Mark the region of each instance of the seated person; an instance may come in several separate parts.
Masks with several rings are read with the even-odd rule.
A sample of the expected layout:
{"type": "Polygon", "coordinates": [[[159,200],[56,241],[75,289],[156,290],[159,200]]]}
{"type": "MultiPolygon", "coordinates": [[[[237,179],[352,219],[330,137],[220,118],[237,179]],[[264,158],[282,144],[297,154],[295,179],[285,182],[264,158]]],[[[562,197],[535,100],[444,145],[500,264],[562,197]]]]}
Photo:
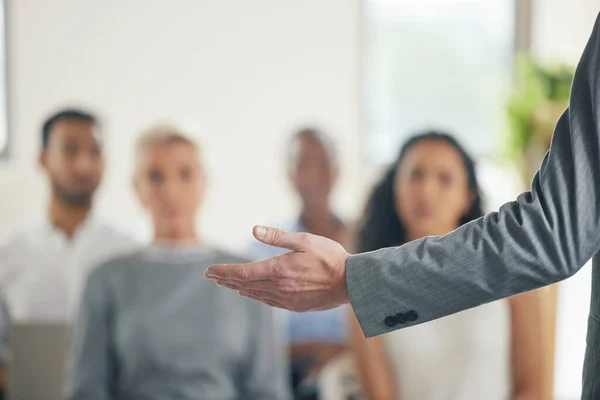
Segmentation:
{"type": "MultiPolygon", "coordinates": [[[[351,240],[350,229],[331,209],[330,201],[331,193],[338,177],[338,168],[334,146],[331,140],[317,129],[307,128],[301,130],[292,137],[289,146],[289,171],[290,181],[301,202],[300,218],[286,230],[301,232],[307,232],[327,237],[346,245],[347,250],[351,240]]],[[[301,382],[307,377],[316,374],[328,362],[348,349],[347,340],[347,312],[344,307],[331,310],[305,313],[291,313],[280,311],[280,316],[285,324],[290,344],[290,353],[292,365],[292,383],[296,393],[301,382]]],[[[252,258],[262,259],[281,254],[283,250],[256,242],[250,250],[252,258]]]]}
{"type": "Polygon", "coordinates": [[[244,300],[234,292],[222,290],[204,278],[204,271],[210,264],[239,262],[236,257],[202,243],[195,227],[196,215],[204,195],[204,174],[197,148],[192,141],[171,126],[154,127],[142,135],[138,142],[135,172],[135,189],[144,208],[151,216],[154,228],[153,245],[130,256],[116,259],[101,266],[90,275],[84,291],[80,317],[75,327],[73,341],[73,374],[67,396],[70,400],[192,399],[222,400],[245,399],[287,399],[285,358],[280,341],[273,326],[273,310],[258,303],[244,300]]]}
{"type": "MultiPolygon", "coordinates": [[[[544,376],[544,312],[548,298],[545,291],[533,291],[509,299],[490,303],[424,324],[397,331],[375,338],[365,339],[355,317],[351,317],[353,344],[359,375],[366,397],[370,399],[433,400],[439,399],[456,400],[548,399],[550,378],[544,376]]],[[[361,253],[399,245],[422,237],[443,235],[483,215],[481,195],[473,160],[453,137],[441,132],[431,131],[413,137],[402,147],[397,158],[374,188],[368,200],[357,236],[357,248],[361,253]]],[[[410,313],[398,314],[394,323],[404,323],[414,317],[410,313]]]]}
{"type": "Polygon", "coordinates": [[[14,323],[70,323],[76,315],[81,289],[89,271],[105,261],[136,250],[139,245],[134,239],[99,216],[94,210],[94,200],[103,175],[105,157],[103,147],[104,134],[98,119],[92,113],[75,109],[63,109],[48,117],[42,125],[38,161],[48,184],[48,201],[42,217],[13,230],[7,237],[0,239],[0,391],[4,392],[7,385],[7,372],[10,362],[10,344],[8,340],[10,325],[14,323]]]}

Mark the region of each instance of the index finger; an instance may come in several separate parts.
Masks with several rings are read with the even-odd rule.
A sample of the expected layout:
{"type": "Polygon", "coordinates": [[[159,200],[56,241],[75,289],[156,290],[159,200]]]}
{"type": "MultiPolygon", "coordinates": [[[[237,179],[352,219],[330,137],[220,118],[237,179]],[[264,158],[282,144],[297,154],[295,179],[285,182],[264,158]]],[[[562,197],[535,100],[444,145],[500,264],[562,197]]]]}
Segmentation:
{"type": "Polygon", "coordinates": [[[205,278],[213,280],[236,281],[253,281],[268,280],[274,277],[274,270],[275,272],[273,258],[262,261],[246,263],[247,264],[219,264],[210,266],[205,272],[205,278]]]}

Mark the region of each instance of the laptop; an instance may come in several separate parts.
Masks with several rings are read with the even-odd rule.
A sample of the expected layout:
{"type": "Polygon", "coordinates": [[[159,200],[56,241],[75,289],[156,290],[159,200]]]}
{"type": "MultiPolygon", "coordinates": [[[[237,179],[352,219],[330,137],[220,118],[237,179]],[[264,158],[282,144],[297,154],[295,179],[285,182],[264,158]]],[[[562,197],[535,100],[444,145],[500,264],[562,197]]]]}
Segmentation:
{"type": "Polygon", "coordinates": [[[65,394],[65,383],[67,361],[68,329],[66,323],[15,323],[10,325],[8,342],[10,353],[8,376],[8,400],[64,400],[65,394]]]}

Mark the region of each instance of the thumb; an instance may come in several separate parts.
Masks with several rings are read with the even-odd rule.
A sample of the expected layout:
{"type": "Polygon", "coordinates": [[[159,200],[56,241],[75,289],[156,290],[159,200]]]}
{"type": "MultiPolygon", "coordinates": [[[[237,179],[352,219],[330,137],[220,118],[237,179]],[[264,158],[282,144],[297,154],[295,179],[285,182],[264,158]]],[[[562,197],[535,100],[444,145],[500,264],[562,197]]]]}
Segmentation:
{"type": "Polygon", "coordinates": [[[260,226],[255,226],[253,230],[253,234],[256,239],[268,245],[296,251],[301,251],[302,236],[306,234],[287,232],[283,230],[275,228],[260,226]]]}

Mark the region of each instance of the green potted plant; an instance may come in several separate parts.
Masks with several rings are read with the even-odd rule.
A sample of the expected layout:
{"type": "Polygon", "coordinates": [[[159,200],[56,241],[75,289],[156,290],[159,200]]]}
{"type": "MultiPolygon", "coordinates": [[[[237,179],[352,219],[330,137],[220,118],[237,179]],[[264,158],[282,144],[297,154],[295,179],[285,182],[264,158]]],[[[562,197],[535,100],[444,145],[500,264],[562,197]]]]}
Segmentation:
{"type": "Polygon", "coordinates": [[[521,174],[524,184],[528,186],[544,155],[549,147],[555,124],[567,106],[574,72],[574,68],[562,64],[558,65],[544,66],[534,62],[530,57],[521,56],[517,60],[515,86],[509,98],[507,106],[508,128],[508,133],[506,137],[506,153],[510,160],[515,163],[521,174]]]}

